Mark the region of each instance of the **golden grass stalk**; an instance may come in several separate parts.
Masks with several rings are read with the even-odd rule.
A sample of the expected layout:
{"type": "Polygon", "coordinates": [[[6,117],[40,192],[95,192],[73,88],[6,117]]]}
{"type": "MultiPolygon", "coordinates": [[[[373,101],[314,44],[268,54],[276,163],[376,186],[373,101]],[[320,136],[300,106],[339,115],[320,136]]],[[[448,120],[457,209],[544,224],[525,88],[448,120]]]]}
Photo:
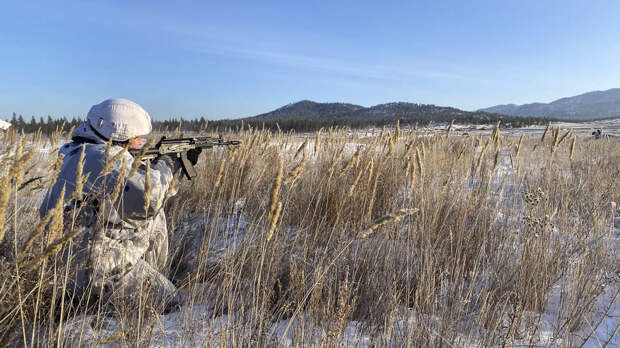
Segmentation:
{"type": "Polygon", "coordinates": [[[11,129],[9,133],[9,142],[14,144],[17,138],[17,132],[13,129],[11,129]]]}
{"type": "Polygon", "coordinates": [[[389,136],[388,141],[388,148],[389,148],[388,152],[386,156],[386,159],[391,158],[392,154],[393,155],[395,148],[395,144],[392,136],[389,136]]]}
{"type": "Polygon", "coordinates": [[[494,157],[494,161],[493,166],[490,171],[489,174],[489,183],[490,185],[492,181],[497,169],[499,162],[499,160],[500,150],[497,150],[495,155],[494,157]]]}
{"type": "Polygon", "coordinates": [[[416,156],[417,166],[420,172],[420,176],[423,177],[424,175],[424,167],[422,159],[422,156],[420,152],[417,148],[416,150],[416,156]]]}
{"type": "Polygon", "coordinates": [[[335,155],[332,161],[332,163],[328,171],[329,173],[330,179],[333,174],[338,163],[342,160],[344,153],[345,147],[343,146],[335,155]]]}
{"type": "Polygon", "coordinates": [[[557,146],[560,146],[562,143],[567,137],[571,132],[571,130],[568,130],[559,140],[557,146]]]}
{"type": "Polygon", "coordinates": [[[83,171],[85,155],[85,144],[83,144],[82,147],[78,164],[76,170],[76,182],[74,190],[70,198],[71,199],[73,198],[77,200],[81,199],[83,191],[83,186],[84,182],[83,171]]]}
{"type": "Polygon", "coordinates": [[[340,172],[340,176],[341,175],[345,174],[348,170],[357,165],[358,162],[359,164],[360,154],[360,149],[359,146],[356,152],[347,163],[340,172]]]}
{"type": "Polygon", "coordinates": [[[306,159],[305,155],[300,162],[290,171],[285,181],[284,182],[285,185],[288,185],[298,179],[298,178],[301,174],[303,171],[305,165],[306,159]]]}
{"type": "Polygon", "coordinates": [[[63,226],[64,202],[66,188],[64,184],[55,206],[51,212],[51,221],[49,225],[47,242],[48,240],[48,245],[55,239],[57,235],[62,235],[63,230],[63,226]]]}
{"type": "Polygon", "coordinates": [[[148,159],[145,164],[145,188],[144,197],[145,203],[144,202],[145,219],[148,215],[148,211],[150,206],[150,202],[151,180],[151,169],[150,162],[148,159]]]}
{"type": "Polygon", "coordinates": [[[177,184],[178,184],[181,173],[179,172],[177,172],[173,177],[168,187],[164,197],[166,199],[172,196],[172,192],[173,193],[175,189],[177,184]]]}
{"type": "Polygon", "coordinates": [[[405,146],[405,150],[401,159],[405,159],[409,157],[414,148],[414,140],[412,140],[405,146]]]}
{"type": "Polygon", "coordinates": [[[261,155],[264,155],[269,147],[271,143],[271,135],[270,135],[265,139],[261,155]]]}
{"type": "Polygon", "coordinates": [[[389,223],[401,221],[405,217],[416,213],[419,209],[402,209],[395,213],[388,214],[375,220],[371,226],[364,230],[359,233],[359,238],[366,238],[368,237],[381,227],[389,223]]]}
{"type": "Polygon", "coordinates": [[[19,138],[19,139],[15,154],[13,158],[14,158],[14,165],[16,164],[21,157],[23,153],[24,146],[23,142],[24,138],[23,131],[22,129],[22,134],[19,138]]]}
{"type": "Polygon", "coordinates": [[[374,159],[371,159],[368,165],[367,164],[367,169],[364,171],[368,173],[368,179],[367,186],[369,186],[372,178],[373,177],[374,163],[374,159]]]}
{"type": "Polygon", "coordinates": [[[52,147],[56,147],[56,145],[60,139],[62,135],[65,124],[65,122],[64,122],[59,126],[57,126],[55,131],[51,134],[50,139],[50,143],[52,147]]]}
{"type": "Polygon", "coordinates": [[[283,206],[282,202],[278,202],[276,207],[271,218],[270,224],[270,228],[269,229],[266,238],[269,242],[272,238],[277,225],[278,220],[281,213],[282,207],[283,206]]]}
{"type": "Polygon", "coordinates": [[[69,141],[71,140],[71,136],[73,132],[76,127],[76,125],[74,125],[68,130],[66,138],[68,142],[69,141]]]}
{"type": "Polygon", "coordinates": [[[70,233],[66,234],[61,238],[54,240],[41,254],[34,257],[29,263],[24,265],[23,267],[26,272],[32,271],[36,267],[50,256],[58,252],[64,243],[65,243],[74,237],[83,230],[76,228],[70,233]]]}
{"type": "Polygon", "coordinates": [[[368,220],[372,219],[372,214],[375,202],[375,199],[377,190],[377,186],[379,181],[380,176],[380,172],[378,169],[376,175],[373,176],[375,177],[369,176],[368,183],[368,187],[371,187],[370,184],[372,179],[374,179],[372,185],[372,188],[370,189],[369,202],[368,200],[366,215],[368,220]]]}
{"type": "Polygon", "coordinates": [[[10,191],[9,184],[12,177],[8,174],[1,179],[0,184],[0,243],[3,239],[6,231],[6,214],[10,197],[11,189],[10,191]]]}
{"type": "Polygon", "coordinates": [[[570,156],[569,158],[572,162],[574,154],[574,153],[576,142],[576,136],[573,136],[573,138],[571,142],[570,149],[570,156]]]}
{"type": "Polygon", "coordinates": [[[270,197],[269,210],[269,217],[273,217],[274,212],[275,213],[277,201],[278,194],[281,186],[283,174],[283,162],[279,160],[279,165],[277,174],[273,184],[270,197]]]}
{"type": "Polygon", "coordinates": [[[247,152],[251,151],[253,149],[257,142],[259,137],[259,133],[256,132],[253,136],[250,142],[249,143],[247,152]]]}
{"type": "Polygon", "coordinates": [[[121,168],[115,184],[111,199],[112,202],[115,202],[119,196],[122,188],[123,188],[124,184],[126,171],[127,167],[127,162],[126,158],[123,158],[122,161],[121,168]]]}
{"type": "Polygon", "coordinates": [[[35,228],[33,232],[29,237],[25,243],[22,249],[22,253],[27,252],[32,245],[37,236],[39,236],[45,229],[45,228],[51,219],[52,217],[53,210],[50,210],[47,214],[39,223],[35,228]]]}
{"type": "Polygon", "coordinates": [[[152,146],[155,140],[154,138],[149,138],[145,144],[141,149],[139,153],[135,158],[133,163],[129,174],[128,177],[129,178],[133,177],[141,163],[142,163],[142,159],[147,150],[152,146]]]}
{"type": "Polygon", "coordinates": [[[110,150],[112,146],[112,139],[109,139],[106,146],[104,158],[105,158],[105,164],[104,168],[107,167],[110,160],[110,150]]]}
{"type": "Polygon", "coordinates": [[[410,173],[409,171],[410,179],[410,186],[411,188],[415,187],[416,177],[416,162],[414,158],[411,158],[408,162],[410,163],[409,167],[410,173]]]}
{"type": "Polygon", "coordinates": [[[52,168],[51,175],[51,179],[49,187],[52,188],[55,184],[59,173],[61,169],[64,158],[64,154],[59,154],[52,168]]]}
{"type": "Polygon", "coordinates": [[[120,341],[128,334],[132,331],[136,329],[132,327],[123,330],[121,330],[113,334],[102,339],[99,343],[99,344],[103,345],[107,345],[115,342],[120,341]]]}
{"type": "Polygon", "coordinates": [[[493,129],[493,131],[491,135],[491,139],[494,140],[498,136],[499,130],[499,123],[502,121],[498,121],[495,125],[493,129]]]}
{"type": "MultiPolygon", "coordinates": [[[[350,187],[348,192],[348,196],[351,197],[352,197],[359,182],[364,172],[363,170],[359,170],[357,175],[350,187]]],[[[370,165],[372,162],[369,163],[369,164],[370,165]]]]}
{"type": "Polygon", "coordinates": [[[317,132],[315,140],[314,148],[314,152],[315,156],[319,154],[318,153],[320,146],[320,138],[321,132],[323,128],[320,128],[317,132]]]}
{"type": "Polygon", "coordinates": [[[182,120],[180,120],[179,123],[175,129],[174,134],[174,138],[178,138],[180,137],[180,133],[182,128],[182,120]]]}
{"type": "Polygon", "coordinates": [[[524,136],[523,133],[520,137],[517,147],[515,157],[518,159],[520,152],[524,136]]]}
{"type": "MultiPolygon", "coordinates": [[[[231,150],[233,151],[229,151],[229,158],[227,162],[230,163],[235,163],[233,162],[237,159],[237,155],[240,153],[239,148],[235,148],[231,150]]],[[[241,157],[240,155],[239,157],[241,157]]]]}
{"type": "Polygon", "coordinates": [[[11,193],[11,182],[18,187],[23,177],[22,169],[24,165],[30,161],[34,154],[32,150],[25,155],[22,156],[23,150],[23,143],[21,140],[23,136],[20,140],[20,144],[17,149],[12,166],[8,172],[0,181],[0,242],[2,241],[6,232],[6,216],[9,204],[11,193]]]}
{"type": "Polygon", "coordinates": [[[227,159],[223,158],[220,164],[217,174],[216,178],[215,187],[219,187],[221,183],[225,167],[226,163],[226,160],[227,159]]]}
{"type": "Polygon", "coordinates": [[[560,129],[561,128],[557,127],[552,131],[554,132],[553,137],[553,141],[551,149],[551,155],[554,156],[552,155],[556,152],[558,144],[559,144],[559,137],[560,129]]]}
{"type": "Polygon", "coordinates": [[[400,123],[400,119],[398,119],[396,125],[396,133],[395,135],[397,143],[399,139],[400,139],[401,133],[400,123]]]}
{"type": "Polygon", "coordinates": [[[478,159],[475,172],[474,174],[477,175],[479,174],[482,164],[483,160],[491,142],[491,139],[489,139],[482,150],[478,159]]]}
{"type": "Polygon", "coordinates": [[[127,150],[128,149],[124,148],[120,151],[109,160],[105,165],[103,170],[102,171],[102,175],[105,176],[109,174],[111,172],[112,168],[112,164],[117,162],[124,154],[127,150]]]}
{"type": "Polygon", "coordinates": [[[495,127],[493,134],[493,141],[495,145],[496,151],[498,151],[501,144],[500,133],[500,125],[501,121],[502,120],[498,121],[495,127]]]}
{"type": "Polygon", "coordinates": [[[299,156],[301,153],[305,152],[305,148],[306,148],[308,142],[308,138],[306,138],[302,144],[298,149],[295,154],[293,158],[293,160],[296,160],[299,156]]]}
{"type": "Polygon", "coordinates": [[[454,123],[454,119],[453,118],[450,122],[450,123],[446,131],[446,137],[448,137],[453,127],[454,123]]]}
{"type": "Polygon", "coordinates": [[[481,136],[477,136],[479,137],[476,137],[476,147],[481,146],[482,146],[483,140],[481,136]]]}
{"type": "Polygon", "coordinates": [[[494,159],[493,170],[494,172],[497,168],[499,163],[499,158],[500,152],[501,151],[497,150],[494,159]]]}
{"type": "Polygon", "coordinates": [[[550,123],[549,121],[542,135],[541,140],[540,142],[543,143],[547,133],[548,133],[549,130],[551,125],[551,121],[550,123]]]}
{"type": "Polygon", "coordinates": [[[441,195],[443,195],[446,193],[452,178],[452,173],[449,173],[448,177],[444,180],[441,191],[441,195]]]}
{"type": "Polygon", "coordinates": [[[22,128],[21,132],[21,136],[19,138],[17,147],[15,153],[13,157],[13,164],[10,169],[12,173],[13,182],[17,182],[17,186],[22,182],[23,176],[21,172],[21,167],[23,166],[22,159],[23,152],[24,148],[24,141],[25,137],[22,128]]]}
{"type": "Polygon", "coordinates": [[[208,124],[208,120],[205,120],[201,126],[199,133],[201,134],[205,132],[207,130],[208,124]]]}
{"type": "Polygon", "coordinates": [[[19,187],[23,180],[24,174],[23,169],[25,165],[31,162],[31,160],[35,153],[32,149],[29,152],[19,158],[10,170],[11,174],[13,178],[13,183],[14,187],[19,187]]]}

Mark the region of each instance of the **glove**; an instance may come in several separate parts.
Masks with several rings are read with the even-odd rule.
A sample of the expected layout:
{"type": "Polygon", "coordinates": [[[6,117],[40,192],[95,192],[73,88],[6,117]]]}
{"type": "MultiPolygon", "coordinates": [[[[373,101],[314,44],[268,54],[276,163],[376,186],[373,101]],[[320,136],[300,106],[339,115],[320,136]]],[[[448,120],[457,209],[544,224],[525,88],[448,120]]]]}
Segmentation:
{"type": "Polygon", "coordinates": [[[161,161],[165,163],[171,170],[173,174],[180,170],[181,166],[181,161],[176,158],[172,158],[171,156],[167,155],[162,155],[157,158],[157,161],[161,161]]]}
{"type": "Polygon", "coordinates": [[[200,155],[202,151],[202,148],[195,148],[187,151],[187,156],[188,160],[193,164],[191,165],[196,165],[198,161],[200,155]]]}

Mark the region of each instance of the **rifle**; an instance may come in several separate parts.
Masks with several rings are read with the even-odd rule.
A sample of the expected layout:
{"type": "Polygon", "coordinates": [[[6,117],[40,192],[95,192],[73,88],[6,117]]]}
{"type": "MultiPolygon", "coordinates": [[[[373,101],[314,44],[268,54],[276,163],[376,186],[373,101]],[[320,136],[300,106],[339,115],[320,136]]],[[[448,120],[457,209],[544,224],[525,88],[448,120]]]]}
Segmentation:
{"type": "Polygon", "coordinates": [[[229,141],[224,141],[221,136],[217,138],[213,137],[203,136],[187,138],[175,138],[169,139],[163,136],[156,145],[147,149],[130,149],[129,152],[135,157],[142,153],[141,159],[146,160],[151,160],[156,159],[162,155],[170,155],[174,157],[180,158],[182,168],[184,173],[188,180],[192,180],[197,174],[195,169],[187,157],[187,151],[197,148],[211,148],[215,146],[235,146],[240,144],[240,141],[233,140],[229,141]]]}

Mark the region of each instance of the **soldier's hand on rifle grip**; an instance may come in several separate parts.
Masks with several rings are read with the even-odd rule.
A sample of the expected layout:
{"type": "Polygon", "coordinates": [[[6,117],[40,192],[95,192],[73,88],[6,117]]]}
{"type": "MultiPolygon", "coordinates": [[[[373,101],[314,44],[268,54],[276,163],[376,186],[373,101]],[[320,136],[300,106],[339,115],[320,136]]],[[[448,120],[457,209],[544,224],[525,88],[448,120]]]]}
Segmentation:
{"type": "Polygon", "coordinates": [[[202,148],[195,148],[188,151],[187,152],[187,156],[188,160],[193,164],[191,165],[196,165],[198,161],[200,155],[202,151],[202,148]]]}
{"type": "Polygon", "coordinates": [[[181,162],[176,158],[172,158],[171,156],[167,155],[162,155],[158,157],[157,156],[157,161],[162,161],[171,169],[172,173],[176,173],[181,167],[181,162]]]}

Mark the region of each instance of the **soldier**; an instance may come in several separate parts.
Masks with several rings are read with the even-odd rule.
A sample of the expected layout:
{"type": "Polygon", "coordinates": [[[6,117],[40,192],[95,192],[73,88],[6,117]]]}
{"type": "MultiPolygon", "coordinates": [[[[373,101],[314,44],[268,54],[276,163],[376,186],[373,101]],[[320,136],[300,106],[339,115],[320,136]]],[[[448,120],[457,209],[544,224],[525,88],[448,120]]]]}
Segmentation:
{"type": "MultiPolygon", "coordinates": [[[[133,176],[127,177],[135,159],[126,151],[111,166],[107,173],[103,173],[106,163],[106,149],[109,159],[125,149],[139,148],[143,143],[143,137],[152,131],[150,115],[136,103],[123,99],[108,99],[90,109],[86,120],[71,133],[72,141],[62,146],[58,152],[65,156],[55,185],[50,188],[40,208],[41,217],[45,216],[56,204],[64,186],[65,192],[65,211],[78,211],[79,226],[84,230],[76,239],[76,246],[64,255],[71,271],[68,288],[76,300],[81,301],[93,299],[131,301],[137,293],[149,289],[153,295],[152,304],[157,308],[170,310],[178,304],[179,298],[176,287],[160,272],[166,263],[168,252],[168,234],[163,206],[166,195],[175,195],[169,187],[174,175],[180,168],[180,162],[168,156],[161,156],[150,165],[150,188],[147,193],[145,164],[140,165],[133,176]],[[68,201],[77,182],[76,173],[83,150],[84,154],[83,174],[89,176],[84,184],[82,197],[68,201]],[[111,193],[120,176],[125,178],[123,187],[115,200],[111,193]],[[125,173],[121,172],[125,161],[125,173]]],[[[202,149],[194,149],[187,152],[188,159],[195,165],[202,149]]]]}
{"type": "Polygon", "coordinates": [[[4,130],[4,131],[8,130],[8,129],[11,125],[12,124],[1,119],[0,120],[0,130],[4,130]]]}

